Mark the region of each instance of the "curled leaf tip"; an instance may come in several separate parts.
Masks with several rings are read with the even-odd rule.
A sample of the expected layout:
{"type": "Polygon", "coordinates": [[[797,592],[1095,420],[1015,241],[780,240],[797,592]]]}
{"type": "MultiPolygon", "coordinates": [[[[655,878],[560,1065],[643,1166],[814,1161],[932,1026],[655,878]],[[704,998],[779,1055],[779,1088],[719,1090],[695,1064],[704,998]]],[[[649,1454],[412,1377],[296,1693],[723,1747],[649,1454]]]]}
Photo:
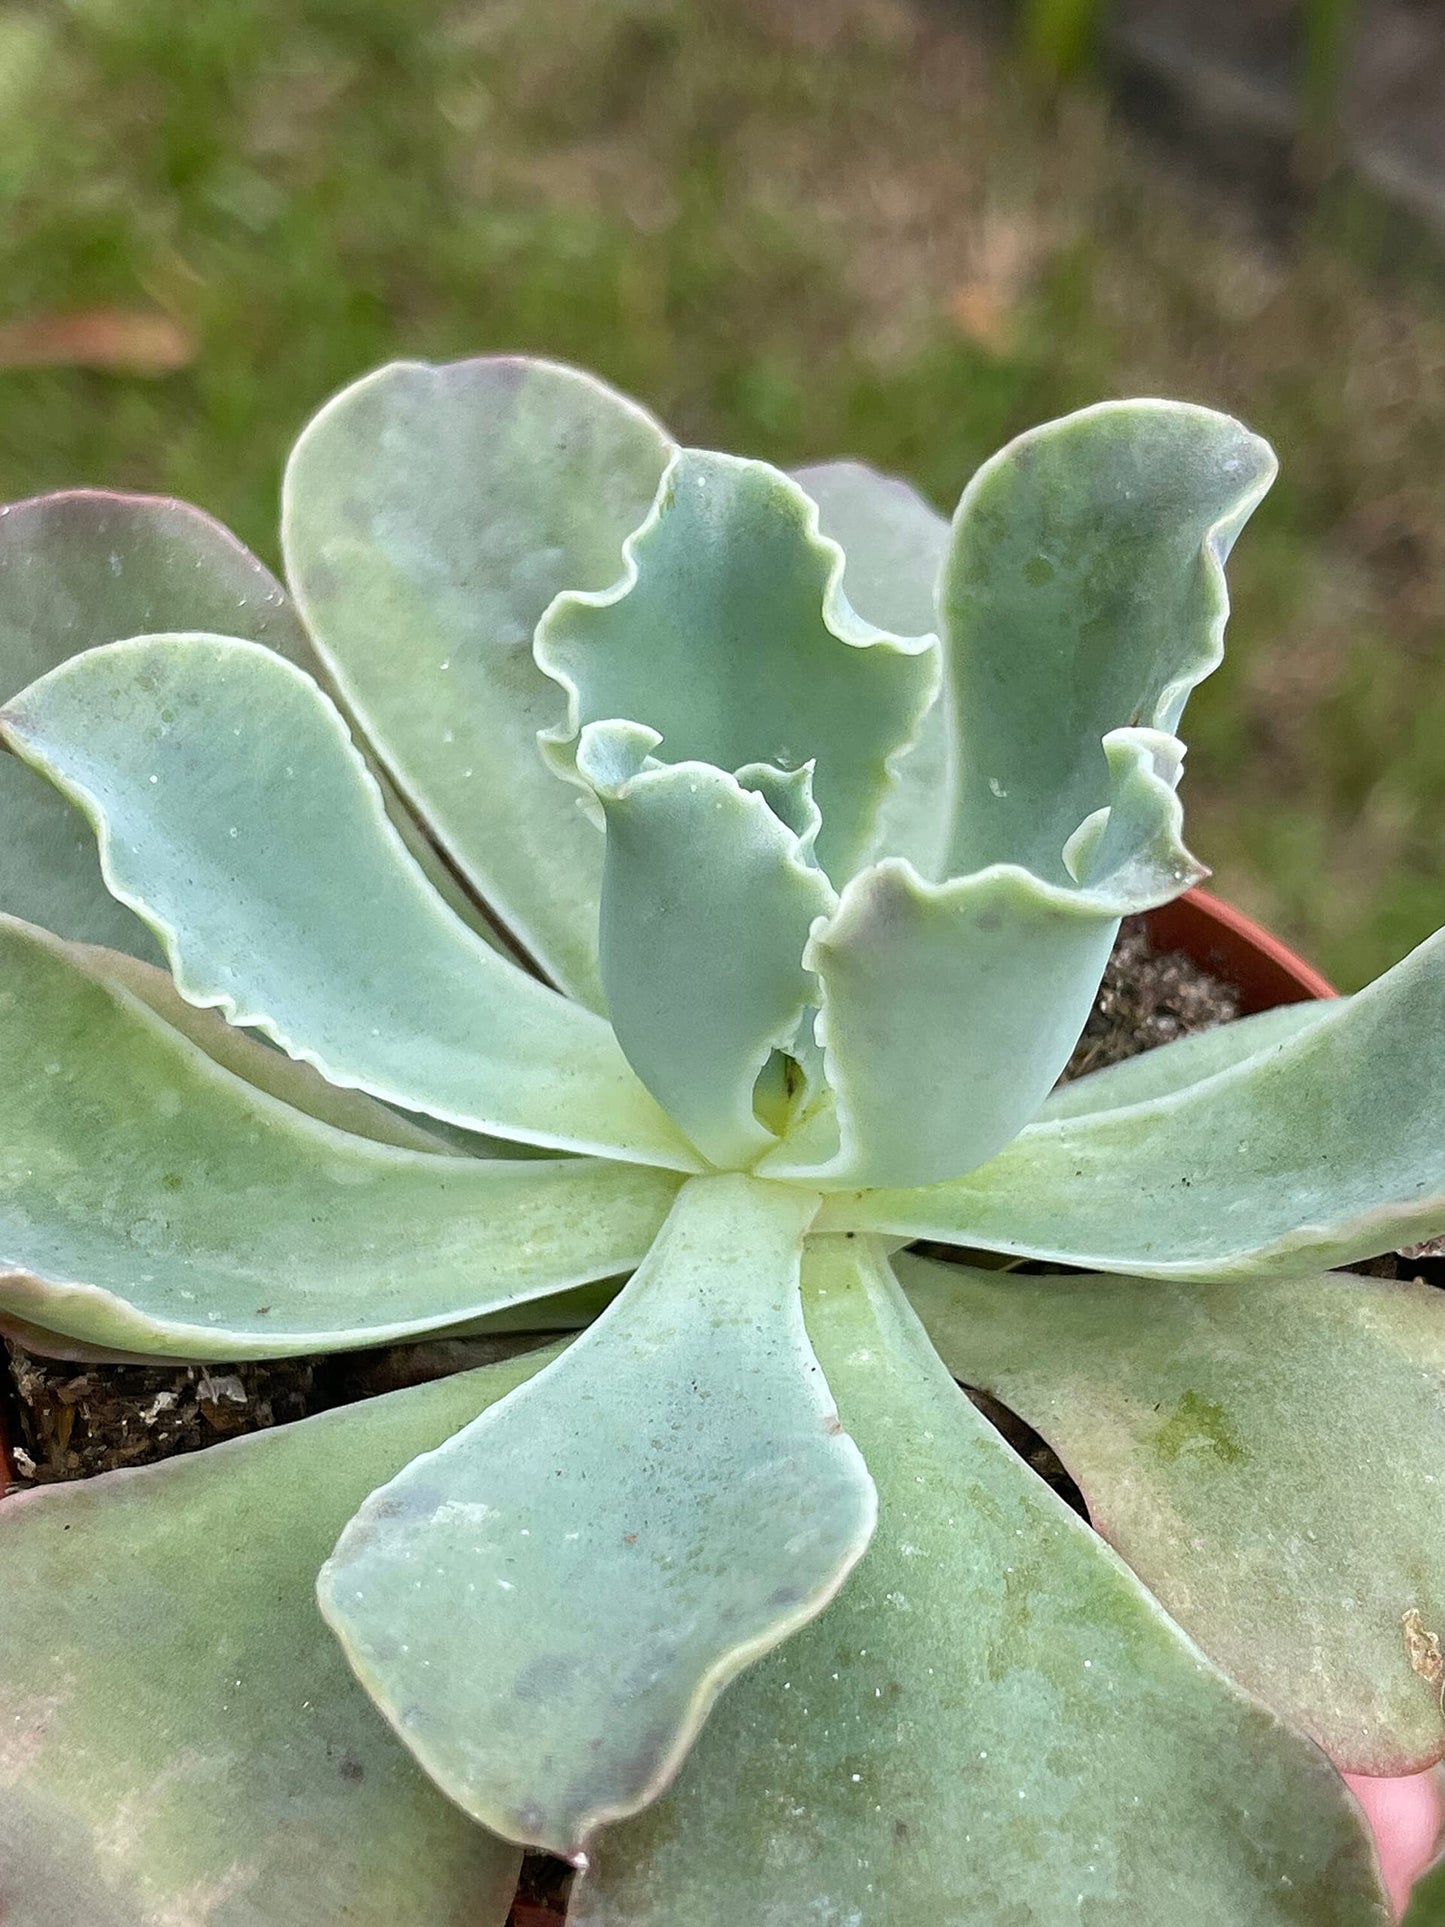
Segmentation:
{"type": "Polygon", "coordinates": [[[861,618],[844,593],[844,552],[820,530],[818,505],[791,478],[762,462],[686,448],[673,455],[647,519],[623,543],[623,573],[608,589],[559,594],[537,625],[535,659],[566,695],[567,717],[538,738],[556,772],[577,781],[577,742],[588,723],[624,717],[657,730],[665,761],[700,761],[732,774],[759,764],[787,773],[812,761],[821,824],[817,839],[822,865],[837,879],[854,869],[876,840],[878,813],[892,783],[891,760],[914,740],[936,693],[939,670],[935,637],[898,635],[861,618]]]}

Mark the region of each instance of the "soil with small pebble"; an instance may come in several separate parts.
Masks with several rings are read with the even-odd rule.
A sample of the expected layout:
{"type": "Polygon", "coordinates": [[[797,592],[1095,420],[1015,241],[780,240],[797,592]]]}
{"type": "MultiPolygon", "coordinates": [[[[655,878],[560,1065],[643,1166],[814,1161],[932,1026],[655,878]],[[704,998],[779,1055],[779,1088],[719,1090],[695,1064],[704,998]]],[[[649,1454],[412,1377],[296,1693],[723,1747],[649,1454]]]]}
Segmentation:
{"type": "Polygon", "coordinates": [[[445,1340],[301,1359],[210,1365],[93,1364],[43,1357],[11,1341],[3,1341],[9,1370],[1,1387],[17,1485],[55,1483],[180,1455],[232,1437],[480,1366],[551,1341],[554,1334],[525,1334],[445,1340]]]}
{"type": "Polygon", "coordinates": [[[1241,1013],[1236,989],[1206,971],[1183,952],[1154,950],[1142,919],[1130,919],[1122,926],[1089,1018],[1060,1081],[1069,1081],[1183,1037],[1233,1021],[1241,1013]]]}

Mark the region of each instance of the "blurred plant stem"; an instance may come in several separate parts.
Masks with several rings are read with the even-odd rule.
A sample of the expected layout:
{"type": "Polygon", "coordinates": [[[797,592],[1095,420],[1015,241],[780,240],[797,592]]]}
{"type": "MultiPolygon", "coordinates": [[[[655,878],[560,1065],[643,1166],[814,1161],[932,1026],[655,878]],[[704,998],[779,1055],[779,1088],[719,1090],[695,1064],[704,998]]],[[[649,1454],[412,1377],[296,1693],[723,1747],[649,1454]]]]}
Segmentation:
{"type": "Polygon", "coordinates": [[[1301,116],[1296,156],[1297,169],[1305,183],[1318,186],[1336,170],[1344,157],[1343,116],[1352,53],[1361,19],[1359,0],[1302,0],[1301,116]]]}
{"type": "Polygon", "coordinates": [[[1019,52],[1030,75],[1052,87],[1079,77],[1095,66],[1104,18],[1104,0],[1021,0],[1018,34],[1019,52]]]}

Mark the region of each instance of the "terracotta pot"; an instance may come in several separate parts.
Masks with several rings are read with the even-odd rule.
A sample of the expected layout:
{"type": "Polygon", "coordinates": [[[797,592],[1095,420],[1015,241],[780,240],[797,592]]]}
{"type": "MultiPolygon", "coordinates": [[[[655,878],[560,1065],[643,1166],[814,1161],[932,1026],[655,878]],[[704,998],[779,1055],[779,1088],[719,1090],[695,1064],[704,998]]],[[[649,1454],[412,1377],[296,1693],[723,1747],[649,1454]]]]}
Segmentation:
{"type": "Polygon", "coordinates": [[[1337,996],[1333,986],[1278,939],[1226,902],[1202,890],[1194,889],[1145,916],[1150,935],[1157,948],[1181,951],[1239,992],[1242,1016],[1280,1005],[1337,996]]]}

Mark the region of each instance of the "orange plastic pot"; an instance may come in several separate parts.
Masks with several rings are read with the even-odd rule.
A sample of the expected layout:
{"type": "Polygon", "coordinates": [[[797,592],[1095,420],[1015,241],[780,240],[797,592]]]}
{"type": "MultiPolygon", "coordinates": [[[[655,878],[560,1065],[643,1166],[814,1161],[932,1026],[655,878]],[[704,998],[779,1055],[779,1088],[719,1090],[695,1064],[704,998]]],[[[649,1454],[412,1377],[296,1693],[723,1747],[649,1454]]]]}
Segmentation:
{"type": "Polygon", "coordinates": [[[1335,988],[1292,950],[1230,904],[1202,890],[1194,889],[1147,915],[1146,922],[1155,948],[1180,951],[1238,992],[1242,1016],[1285,1004],[1337,996],[1335,988]]]}

